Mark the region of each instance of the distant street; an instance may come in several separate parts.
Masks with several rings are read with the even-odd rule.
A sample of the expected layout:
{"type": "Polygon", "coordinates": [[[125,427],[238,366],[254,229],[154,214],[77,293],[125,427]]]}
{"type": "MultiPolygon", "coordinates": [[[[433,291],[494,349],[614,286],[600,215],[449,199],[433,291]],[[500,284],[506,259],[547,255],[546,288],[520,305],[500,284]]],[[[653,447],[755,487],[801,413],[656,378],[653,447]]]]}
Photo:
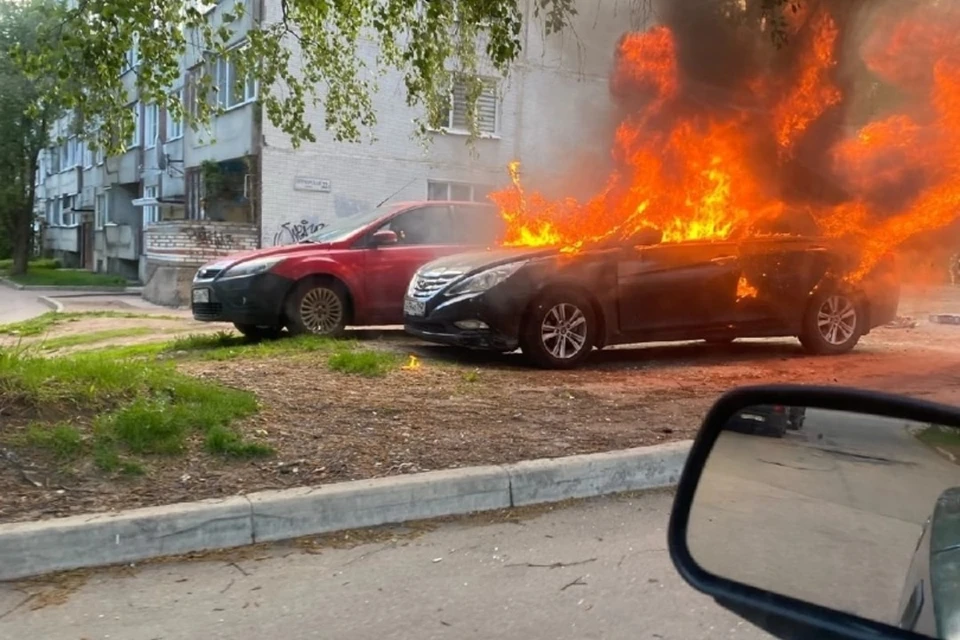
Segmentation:
{"type": "Polygon", "coordinates": [[[894,620],[908,566],[924,524],[941,492],[960,483],[960,469],[911,436],[904,421],[810,410],[804,428],[779,439],[724,432],[705,471],[691,522],[691,550],[707,569],[786,594],[888,621],[894,620]]]}
{"type": "Polygon", "coordinates": [[[547,640],[622,639],[692,640],[732,638],[750,640],[769,637],[685,586],[667,556],[665,532],[672,494],[654,493],[637,496],[602,499],[536,516],[521,514],[509,520],[449,523],[425,534],[346,548],[319,548],[310,553],[290,547],[252,550],[216,560],[175,563],[93,574],[86,580],[69,579],[59,586],[0,585],[0,634],[1,638],[168,640],[192,638],[242,640],[325,638],[367,640],[371,638],[418,640],[480,638],[547,640]]]}
{"type": "Polygon", "coordinates": [[[0,324],[4,324],[22,321],[43,314],[51,309],[40,302],[36,291],[23,291],[0,285],[0,324]]]}

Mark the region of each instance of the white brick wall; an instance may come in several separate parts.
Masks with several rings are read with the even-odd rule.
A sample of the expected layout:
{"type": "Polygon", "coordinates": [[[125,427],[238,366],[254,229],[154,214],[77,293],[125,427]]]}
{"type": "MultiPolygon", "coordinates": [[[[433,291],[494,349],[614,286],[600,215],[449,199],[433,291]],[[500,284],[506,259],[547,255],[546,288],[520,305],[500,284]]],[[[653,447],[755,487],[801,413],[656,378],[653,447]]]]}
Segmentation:
{"type": "Polygon", "coordinates": [[[201,264],[229,254],[256,249],[258,245],[258,234],[256,225],[227,222],[205,221],[167,221],[148,226],[145,231],[145,253],[148,260],[192,264],[201,264]]]}
{"type": "MultiPolygon", "coordinates": [[[[324,130],[322,106],[308,109],[307,117],[317,136],[317,143],[305,143],[295,152],[285,135],[264,118],[262,160],[262,247],[272,246],[289,237],[283,226],[300,225],[307,227],[367,210],[393,194],[392,201],[426,199],[428,180],[504,185],[508,182],[506,166],[513,158],[522,161],[525,182],[565,195],[587,195],[609,174],[608,158],[613,121],[607,78],[616,42],[627,26],[622,10],[618,16],[612,2],[583,0],[576,28],[580,42],[570,37],[543,39],[541,26],[529,20],[523,58],[503,86],[498,139],[476,141],[476,154],[471,154],[462,135],[437,135],[427,151],[413,137],[416,111],[407,107],[401,74],[388,72],[380,81],[380,91],[372,98],[379,122],[373,131],[376,141],[356,144],[338,143],[324,130]],[[297,176],[330,180],[331,192],[323,193],[294,190],[294,181],[297,176]]],[[[266,21],[279,19],[280,3],[266,3],[266,21]]],[[[359,54],[372,65],[376,51],[371,43],[362,48],[359,54]]],[[[294,52],[292,61],[300,60],[299,52],[294,52]]]]}

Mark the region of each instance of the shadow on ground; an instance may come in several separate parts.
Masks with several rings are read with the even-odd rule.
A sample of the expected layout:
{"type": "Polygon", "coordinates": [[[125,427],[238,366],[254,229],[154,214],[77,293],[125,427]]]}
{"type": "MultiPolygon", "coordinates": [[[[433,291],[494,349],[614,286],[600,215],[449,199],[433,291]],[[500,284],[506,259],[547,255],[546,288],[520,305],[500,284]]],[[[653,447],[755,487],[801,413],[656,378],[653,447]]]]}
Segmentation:
{"type": "MultiPolygon", "coordinates": [[[[700,364],[731,363],[809,357],[799,344],[789,341],[775,342],[737,342],[726,345],[715,345],[698,342],[692,343],[657,344],[624,346],[596,351],[578,370],[582,371],[611,369],[640,368],[646,369],[694,362],[700,364]]],[[[503,368],[530,368],[531,366],[519,351],[506,354],[482,351],[475,351],[446,346],[415,343],[413,350],[417,355],[425,358],[468,366],[489,366],[503,368]]]]}

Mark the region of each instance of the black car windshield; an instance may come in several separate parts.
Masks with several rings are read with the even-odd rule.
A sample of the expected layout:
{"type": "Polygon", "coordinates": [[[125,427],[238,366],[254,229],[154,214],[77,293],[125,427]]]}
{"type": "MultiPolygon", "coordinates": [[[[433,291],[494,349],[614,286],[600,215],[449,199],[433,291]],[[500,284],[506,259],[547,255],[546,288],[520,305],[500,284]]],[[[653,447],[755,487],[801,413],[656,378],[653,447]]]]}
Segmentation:
{"type": "Polygon", "coordinates": [[[395,204],[382,205],[370,211],[336,219],[329,223],[324,224],[320,229],[305,238],[302,242],[313,243],[336,242],[344,239],[359,229],[385,216],[396,208],[395,204]]]}

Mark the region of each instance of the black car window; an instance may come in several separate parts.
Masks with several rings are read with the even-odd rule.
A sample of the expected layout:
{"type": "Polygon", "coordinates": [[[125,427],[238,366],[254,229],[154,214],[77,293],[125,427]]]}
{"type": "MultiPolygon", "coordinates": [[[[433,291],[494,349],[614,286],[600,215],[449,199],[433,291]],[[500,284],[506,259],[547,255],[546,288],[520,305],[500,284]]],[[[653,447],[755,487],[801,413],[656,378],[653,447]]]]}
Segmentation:
{"type": "Polygon", "coordinates": [[[398,245],[434,245],[457,244],[457,234],[450,211],[450,207],[446,205],[431,205],[410,210],[400,214],[389,221],[380,229],[393,231],[398,235],[398,245]]]}
{"type": "Polygon", "coordinates": [[[477,206],[453,205],[453,218],[457,242],[461,244],[476,245],[489,245],[495,242],[505,234],[505,224],[496,207],[492,206],[477,206]]]}

